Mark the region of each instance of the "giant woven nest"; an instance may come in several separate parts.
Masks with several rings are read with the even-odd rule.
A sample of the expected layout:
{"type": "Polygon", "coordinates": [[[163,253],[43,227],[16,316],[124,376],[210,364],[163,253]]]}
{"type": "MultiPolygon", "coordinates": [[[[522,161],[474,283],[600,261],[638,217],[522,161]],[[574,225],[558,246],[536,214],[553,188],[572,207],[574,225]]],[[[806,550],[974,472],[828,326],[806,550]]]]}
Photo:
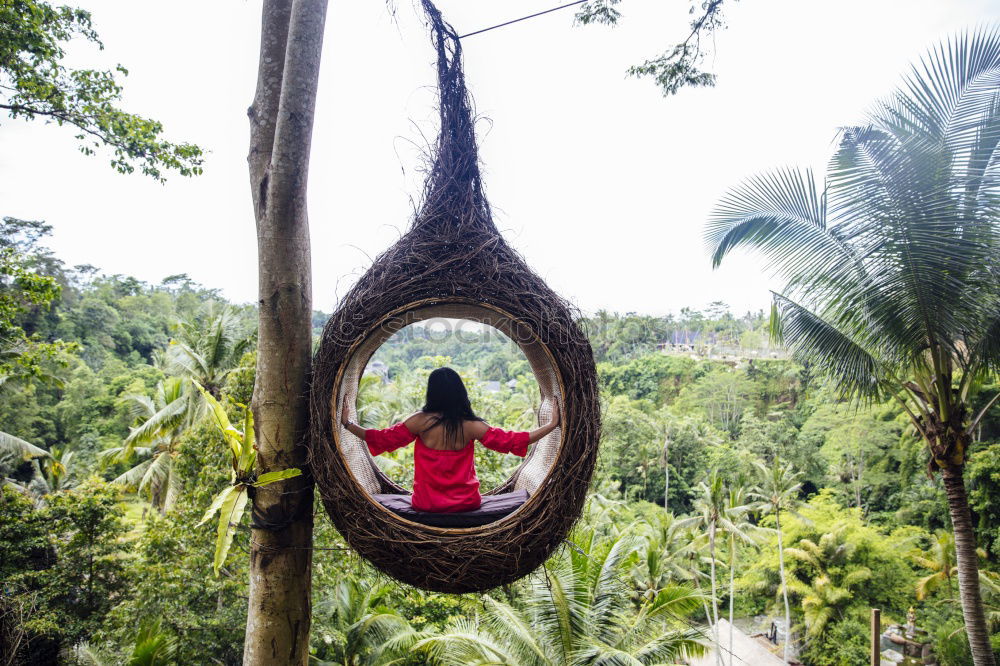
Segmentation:
{"type": "Polygon", "coordinates": [[[311,395],[311,466],[324,506],[349,545],[378,569],[402,581],[429,590],[456,593],[483,591],[511,582],[536,569],[562,541],[581,512],[596,459],[600,426],[597,383],[591,346],[576,323],[572,307],[549,288],[502,238],[493,222],[480,177],[473,115],[461,67],[461,45],[454,31],[429,0],[422,0],[437,53],[441,125],[420,207],[407,234],[381,255],[345,296],[327,324],[315,359],[311,395]],[[530,494],[526,503],[506,518],[481,527],[443,528],[414,523],[393,513],[371,498],[375,493],[408,493],[378,470],[362,441],[340,426],[339,413],[346,402],[353,416],[360,377],[376,349],[403,326],[436,317],[468,319],[497,327],[521,347],[537,379],[542,400],[538,420],[545,424],[555,408],[561,410],[561,426],[535,444],[510,479],[490,493],[524,489],[530,494]]]}

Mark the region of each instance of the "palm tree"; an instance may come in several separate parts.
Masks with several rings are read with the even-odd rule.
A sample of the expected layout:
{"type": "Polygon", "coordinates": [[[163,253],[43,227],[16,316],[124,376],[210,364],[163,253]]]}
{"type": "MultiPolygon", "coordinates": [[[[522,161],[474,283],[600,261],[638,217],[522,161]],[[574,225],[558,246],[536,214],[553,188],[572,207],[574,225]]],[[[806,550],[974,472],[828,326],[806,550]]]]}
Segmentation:
{"type": "Polygon", "coordinates": [[[759,474],[759,484],[751,493],[751,498],[757,500],[755,508],[765,514],[774,514],[778,546],[780,584],[783,601],[786,636],[783,651],[783,661],[788,664],[789,644],[791,640],[791,616],[788,595],[788,586],[784,558],[783,537],[781,525],[781,512],[794,512],[797,505],[801,484],[798,479],[800,475],[793,471],[790,464],[784,464],[776,457],[769,468],[759,461],[755,464],[759,474]]]}
{"type": "Polygon", "coordinates": [[[841,615],[844,607],[854,596],[852,588],[871,579],[871,571],[866,569],[858,569],[850,572],[839,584],[835,584],[829,575],[823,574],[814,577],[809,586],[801,585],[804,593],[802,604],[807,637],[821,636],[830,620],[841,615]]]}
{"type": "Polygon", "coordinates": [[[844,607],[854,596],[854,588],[870,580],[872,573],[867,567],[852,565],[851,560],[855,550],[854,545],[848,541],[843,527],[839,526],[831,532],[821,535],[818,543],[808,539],[800,539],[798,548],[787,548],[785,552],[788,556],[804,563],[811,569],[809,586],[796,579],[789,583],[790,588],[802,596],[802,606],[807,630],[806,635],[811,638],[821,635],[832,618],[841,616],[844,607]]]}
{"type": "Polygon", "coordinates": [[[671,583],[690,580],[691,574],[687,567],[688,553],[693,549],[693,542],[689,535],[689,529],[671,514],[658,511],[640,525],[644,538],[639,554],[639,560],[633,569],[633,583],[636,587],[640,599],[648,601],[653,599],[659,591],[671,583]]]}
{"type": "Polygon", "coordinates": [[[325,630],[329,632],[329,641],[324,641],[317,659],[320,664],[338,664],[344,666],[373,666],[386,663],[404,655],[414,643],[430,634],[416,632],[404,617],[386,606],[392,591],[391,585],[374,583],[369,580],[350,577],[335,586],[331,593],[317,604],[316,612],[325,630]]]}
{"type": "Polygon", "coordinates": [[[705,231],[715,266],[736,247],[755,247],[788,282],[784,293],[774,294],[772,333],[798,354],[829,374],[845,394],[867,401],[892,398],[901,405],[929,447],[930,467],[943,475],[956,544],[959,583],[966,629],[976,666],[995,665],[979,590],[975,539],[963,477],[967,451],[977,424],[1000,395],[994,396],[978,414],[971,407],[984,380],[1000,366],[1000,284],[997,258],[1000,254],[1000,169],[996,168],[1000,155],[1000,30],[986,29],[952,38],[931,50],[904,80],[902,86],[870,112],[862,125],[841,130],[839,149],[830,163],[827,182],[821,190],[810,172],[779,170],[747,181],[724,196],[705,231]]]}
{"type": "MultiPolygon", "coordinates": [[[[917,581],[916,594],[918,600],[924,600],[927,596],[943,586],[947,588],[949,599],[953,598],[953,581],[958,571],[956,564],[955,540],[953,535],[945,530],[937,530],[929,552],[915,551],[911,554],[911,559],[917,564],[931,571],[928,575],[921,578],[917,581]]],[[[977,547],[977,557],[986,558],[986,550],[977,547]]],[[[981,572],[981,584],[986,578],[986,572],[981,572]]]]}
{"type": "Polygon", "coordinates": [[[13,435],[0,431],[0,455],[5,455],[9,456],[19,463],[38,458],[46,457],[50,455],[48,451],[13,435]]]}
{"type": "Polygon", "coordinates": [[[916,552],[912,556],[913,561],[933,573],[921,578],[917,581],[916,594],[918,600],[923,600],[931,593],[943,586],[947,587],[949,599],[953,597],[953,577],[957,570],[955,563],[955,547],[953,535],[944,530],[939,530],[936,534],[929,553],[916,552]]]}
{"type": "Polygon", "coordinates": [[[237,310],[231,306],[209,303],[202,317],[180,322],[177,327],[177,335],[171,340],[165,364],[169,374],[177,374],[196,381],[214,397],[219,398],[227,378],[238,365],[243,354],[250,349],[253,338],[242,329],[237,310]]]}
{"type": "Polygon", "coordinates": [[[591,543],[583,539],[573,539],[581,549],[565,551],[545,564],[543,575],[532,580],[522,606],[518,608],[489,597],[484,598],[484,609],[478,620],[464,619],[453,624],[441,634],[418,642],[414,649],[425,649],[445,663],[459,663],[469,665],[504,664],[508,666],[564,666],[671,663],[687,655],[701,654],[704,648],[697,640],[698,632],[691,629],[675,629],[666,618],[687,615],[699,607],[702,598],[688,586],[668,585],[634,614],[629,613],[628,591],[619,579],[619,574],[637,544],[633,536],[620,537],[591,543]]]}
{"type": "Polygon", "coordinates": [[[41,469],[38,464],[38,459],[50,458],[50,453],[44,449],[34,445],[27,441],[4,432],[0,431],[0,486],[9,485],[24,494],[36,494],[32,488],[32,482],[22,483],[5,475],[14,472],[25,462],[30,461],[35,469],[36,475],[41,469]]]}
{"type": "Polygon", "coordinates": [[[170,666],[177,663],[178,639],[163,629],[161,619],[143,621],[133,641],[132,651],[126,661],[116,660],[86,642],[75,645],[72,650],[73,662],[86,666],[109,666],[116,663],[128,666],[170,666]]]}
{"type": "Polygon", "coordinates": [[[195,397],[195,391],[188,380],[178,377],[172,377],[158,383],[154,396],[134,395],[127,396],[137,423],[121,446],[105,450],[100,455],[102,463],[129,462],[140,457],[140,462],[116,478],[113,482],[135,488],[140,492],[150,491],[152,505],[164,513],[172,509],[180,489],[180,480],[175,469],[175,460],[178,454],[182,436],[201,416],[203,403],[195,397]]]}
{"type": "Polygon", "coordinates": [[[751,545],[756,543],[755,534],[758,530],[754,524],[749,521],[748,516],[752,507],[746,503],[748,490],[743,483],[743,479],[738,479],[735,484],[729,487],[726,505],[724,510],[726,518],[723,528],[726,534],[729,550],[729,597],[728,601],[729,621],[729,654],[730,666],[733,666],[735,577],[736,562],[738,553],[737,544],[751,545]]]}
{"type": "Polygon", "coordinates": [[[68,448],[53,447],[50,456],[32,459],[34,475],[32,480],[28,485],[28,490],[39,498],[74,487],[75,483],[72,473],[72,462],[74,458],[74,452],[68,448]]]}
{"type": "Polygon", "coordinates": [[[711,609],[709,605],[709,595],[702,594],[701,579],[707,576],[702,569],[709,561],[709,557],[705,554],[709,547],[708,535],[695,529],[688,528],[688,535],[690,547],[683,552],[685,559],[687,572],[702,600],[704,616],[707,623],[711,625],[713,621],[711,609]]]}
{"type": "MultiPolygon", "coordinates": [[[[713,469],[705,481],[700,482],[698,488],[701,494],[695,502],[694,515],[681,521],[683,526],[697,526],[708,533],[712,614],[710,621],[712,625],[713,637],[717,645],[722,645],[719,641],[718,628],[719,619],[716,568],[716,537],[719,530],[735,538],[745,537],[746,529],[738,523],[749,507],[745,506],[729,507],[726,502],[733,496],[725,488],[723,479],[718,470],[713,469]]],[[[722,649],[716,649],[717,661],[722,664],[722,649]]],[[[733,585],[732,566],[731,560],[731,586],[733,585]]]]}

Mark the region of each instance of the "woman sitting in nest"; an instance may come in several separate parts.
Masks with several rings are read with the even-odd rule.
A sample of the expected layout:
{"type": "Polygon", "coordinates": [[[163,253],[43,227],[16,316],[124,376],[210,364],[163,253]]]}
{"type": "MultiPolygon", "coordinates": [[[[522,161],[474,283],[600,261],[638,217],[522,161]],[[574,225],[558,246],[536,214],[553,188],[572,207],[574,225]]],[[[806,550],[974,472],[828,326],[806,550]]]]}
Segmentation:
{"type": "Polygon", "coordinates": [[[428,378],[425,404],[421,411],[386,429],[365,429],[350,421],[346,404],[342,416],[342,423],[353,434],[365,441],[371,454],[376,455],[398,449],[416,440],[412,507],[419,511],[443,513],[472,511],[480,507],[479,481],[475,473],[473,440],[479,440],[485,447],[495,451],[525,457],[528,446],[551,432],[559,424],[559,411],[555,410],[549,424],[529,432],[516,432],[491,427],[473,412],[467,391],[458,373],[449,368],[438,368],[428,378]]]}

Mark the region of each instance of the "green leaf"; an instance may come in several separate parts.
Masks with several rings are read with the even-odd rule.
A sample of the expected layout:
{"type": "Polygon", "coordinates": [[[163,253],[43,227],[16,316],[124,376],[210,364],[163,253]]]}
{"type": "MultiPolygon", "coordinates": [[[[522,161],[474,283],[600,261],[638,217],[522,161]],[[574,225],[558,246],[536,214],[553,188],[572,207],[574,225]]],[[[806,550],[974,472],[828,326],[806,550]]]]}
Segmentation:
{"type": "Polygon", "coordinates": [[[248,473],[253,467],[256,457],[256,451],[254,447],[255,440],[253,414],[251,409],[246,408],[244,418],[244,428],[241,443],[241,454],[239,458],[238,467],[241,472],[248,473]]]}
{"type": "Polygon", "coordinates": [[[205,389],[197,382],[192,380],[192,382],[202,395],[210,407],[211,414],[217,426],[222,433],[227,443],[230,447],[233,458],[234,464],[241,459],[242,438],[238,436],[238,431],[233,427],[223,406],[205,389]]]}
{"type": "Polygon", "coordinates": [[[210,506],[206,511],[202,518],[195,526],[198,527],[207,522],[215,513],[219,511],[223,503],[226,499],[236,488],[236,486],[228,486],[215,496],[210,506]]]}
{"type": "Polygon", "coordinates": [[[217,532],[216,550],[213,565],[214,574],[218,578],[219,570],[225,560],[232,543],[236,528],[241,520],[248,498],[245,485],[230,487],[237,489],[236,493],[229,494],[222,503],[217,532]]]}
{"type": "Polygon", "coordinates": [[[50,456],[49,452],[22,439],[4,432],[0,432],[0,452],[13,454],[23,460],[50,456]]]}
{"type": "Polygon", "coordinates": [[[299,476],[303,473],[299,468],[288,468],[283,470],[270,472],[260,475],[254,485],[258,487],[282,480],[299,476]]]}

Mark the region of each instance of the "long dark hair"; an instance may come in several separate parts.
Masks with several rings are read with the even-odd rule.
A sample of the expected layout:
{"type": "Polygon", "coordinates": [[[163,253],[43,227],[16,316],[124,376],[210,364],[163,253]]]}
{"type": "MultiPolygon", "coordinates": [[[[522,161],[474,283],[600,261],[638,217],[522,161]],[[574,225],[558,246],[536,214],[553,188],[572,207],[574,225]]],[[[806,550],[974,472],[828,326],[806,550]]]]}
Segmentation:
{"type": "Polygon", "coordinates": [[[443,367],[432,371],[428,378],[425,404],[422,408],[422,412],[434,414],[432,424],[426,428],[424,432],[439,425],[444,425],[447,444],[462,443],[463,421],[484,421],[473,412],[467,390],[459,374],[451,368],[443,367]]]}

